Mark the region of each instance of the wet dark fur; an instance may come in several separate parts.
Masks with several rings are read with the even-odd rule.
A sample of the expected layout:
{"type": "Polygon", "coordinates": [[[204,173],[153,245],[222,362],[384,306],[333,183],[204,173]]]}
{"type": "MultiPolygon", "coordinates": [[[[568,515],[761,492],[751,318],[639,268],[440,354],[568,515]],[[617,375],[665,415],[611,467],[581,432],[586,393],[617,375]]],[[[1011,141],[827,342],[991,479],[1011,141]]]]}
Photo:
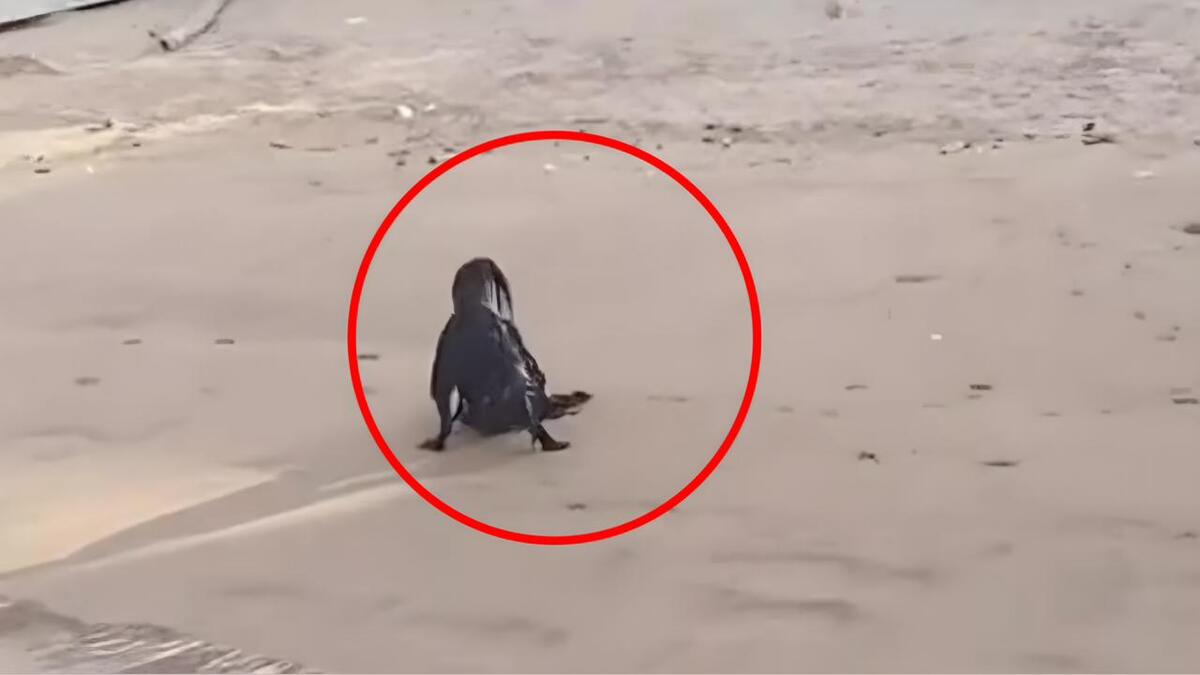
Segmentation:
{"type": "Polygon", "coordinates": [[[507,278],[491,259],[477,257],[459,268],[452,285],[453,312],[439,338],[431,375],[430,394],[436,403],[440,419],[439,435],[420,444],[425,449],[442,450],[455,422],[460,421],[486,436],[524,429],[547,451],[565,449],[569,443],[554,439],[543,426],[543,421],[577,413],[580,406],[592,397],[585,392],[549,395],[546,391],[546,377],[526,347],[514,322],[511,293],[507,278]]]}

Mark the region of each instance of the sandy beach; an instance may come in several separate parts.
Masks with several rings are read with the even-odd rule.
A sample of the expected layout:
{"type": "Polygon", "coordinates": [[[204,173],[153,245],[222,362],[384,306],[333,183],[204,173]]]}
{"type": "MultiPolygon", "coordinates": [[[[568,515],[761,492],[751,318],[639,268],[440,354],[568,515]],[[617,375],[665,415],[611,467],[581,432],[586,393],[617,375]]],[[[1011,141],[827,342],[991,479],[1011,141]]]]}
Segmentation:
{"type": "MultiPolygon", "coordinates": [[[[178,52],[162,53],[146,33],[181,21],[191,3],[132,0],[0,31],[0,402],[0,672],[820,672],[1184,672],[1200,670],[1200,301],[1200,4],[1108,0],[848,2],[693,3],[236,0],[213,30],[178,52]],[[538,547],[497,540],[461,526],[426,504],[393,472],[366,429],[350,384],[345,341],[349,296],[365,249],[395,201],[438,162],[493,137],[545,128],[584,130],[638,145],[685,173],[723,212],[752,265],[763,317],[761,377],[743,433],[713,477],[677,509],[634,533],[581,547],[538,547]]],[[[587,144],[547,142],[500,149],[453,169],[402,213],[376,255],[361,299],[359,362],[372,412],[397,457],[439,498],[492,525],[544,535],[610,528],[657,506],[694,477],[726,436],[747,384],[752,328],[744,281],[721,233],[688,193],[637,159],[587,144]],[[512,281],[518,324],[555,390],[594,393],[580,414],[547,424],[573,447],[563,453],[532,453],[528,435],[453,435],[444,454],[415,447],[438,427],[428,374],[457,266],[477,254],[496,258],[512,281]]]]}

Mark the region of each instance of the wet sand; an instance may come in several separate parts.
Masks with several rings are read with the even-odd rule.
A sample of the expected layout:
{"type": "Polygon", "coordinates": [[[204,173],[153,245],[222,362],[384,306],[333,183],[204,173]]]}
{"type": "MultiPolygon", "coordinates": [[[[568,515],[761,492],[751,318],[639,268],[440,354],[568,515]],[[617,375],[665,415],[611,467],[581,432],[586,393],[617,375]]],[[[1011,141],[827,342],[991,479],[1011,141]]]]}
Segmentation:
{"type": "MultiPolygon", "coordinates": [[[[143,623],[330,671],[1180,671],[1200,663],[1200,509],[1194,486],[1200,388],[1200,237],[1195,230],[1200,68],[1185,46],[1200,36],[1195,8],[1133,3],[1018,4],[1020,12],[930,2],[902,10],[868,2],[841,20],[828,20],[822,3],[704,3],[684,20],[681,9],[614,2],[573,13],[556,3],[233,3],[218,30],[175,55],[146,54],[143,29],[173,16],[160,2],[140,0],[0,34],[0,55],[32,49],[62,73],[0,76],[0,370],[11,375],[0,405],[0,594],[42,603],[78,623],[143,623]],[[536,548],[493,540],[456,524],[424,503],[392,473],[364,427],[347,378],[344,320],[362,252],[395,200],[447,154],[503,133],[546,127],[585,129],[638,144],[685,172],[724,212],[754,269],[764,320],[762,375],[745,431],[715,476],[678,509],[628,536],[579,548],[536,548]],[[1118,142],[1084,145],[1085,122],[1118,142]]],[[[656,506],[698,472],[727,433],[746,383],[751,329],[744,285],[722,236],[685,192],[635,160],[597,147],[548,143],[498,151],[455,169],[416,200],[385,239],[366,282],[360,326],[360,362],[373,413],[397,456],[446,502],[496,526],[554,535],[615,525],[656,506]],[[479,254],[496,257],[513,283],[518,322],[555,390],[595,393],[581,414],[549,425],[574,446],[553,456],[530,453],[528,437],[455,435],[440,456],[414,447],[437,428],[427,375],[456,265],[479,254]]],[[[19,637],[0,642],[0,670],[55,669],[19,637]]]]}

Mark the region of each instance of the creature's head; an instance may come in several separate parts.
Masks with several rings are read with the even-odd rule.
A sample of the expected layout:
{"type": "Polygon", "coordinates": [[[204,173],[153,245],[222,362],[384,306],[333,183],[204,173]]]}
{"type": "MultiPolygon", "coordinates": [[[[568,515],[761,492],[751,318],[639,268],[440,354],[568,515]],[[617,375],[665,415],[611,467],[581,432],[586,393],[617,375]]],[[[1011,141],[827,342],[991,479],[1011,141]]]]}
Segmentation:
{"type": "Polygon", "coordinates": [[[509,321],[513,321],[513,307],[510,289],[506,278],[494,261],[489,258],[478,257],[462,265],[456,273],[452,287],[452,296],[455,312],[459,314],[469,313],[483,306],[499,317],[509,321]]]}

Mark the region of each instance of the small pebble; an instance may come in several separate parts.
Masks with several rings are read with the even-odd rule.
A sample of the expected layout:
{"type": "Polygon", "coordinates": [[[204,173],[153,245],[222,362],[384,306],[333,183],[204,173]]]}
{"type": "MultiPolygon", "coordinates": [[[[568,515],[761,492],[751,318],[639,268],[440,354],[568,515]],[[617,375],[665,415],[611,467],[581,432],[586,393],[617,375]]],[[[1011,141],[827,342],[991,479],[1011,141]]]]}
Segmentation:
{"type": "Polygon", "coordinates": [[[401,104],[396,106],[395,110],[402,119],[412,119],[416,112],[408,105],[401,104]]]}
{"type": "Polygon", "coordinates": [[[34,169],[34,174],[47,174],[51,172],[51,169],[47,167],[38,167],[34,169]]]}

